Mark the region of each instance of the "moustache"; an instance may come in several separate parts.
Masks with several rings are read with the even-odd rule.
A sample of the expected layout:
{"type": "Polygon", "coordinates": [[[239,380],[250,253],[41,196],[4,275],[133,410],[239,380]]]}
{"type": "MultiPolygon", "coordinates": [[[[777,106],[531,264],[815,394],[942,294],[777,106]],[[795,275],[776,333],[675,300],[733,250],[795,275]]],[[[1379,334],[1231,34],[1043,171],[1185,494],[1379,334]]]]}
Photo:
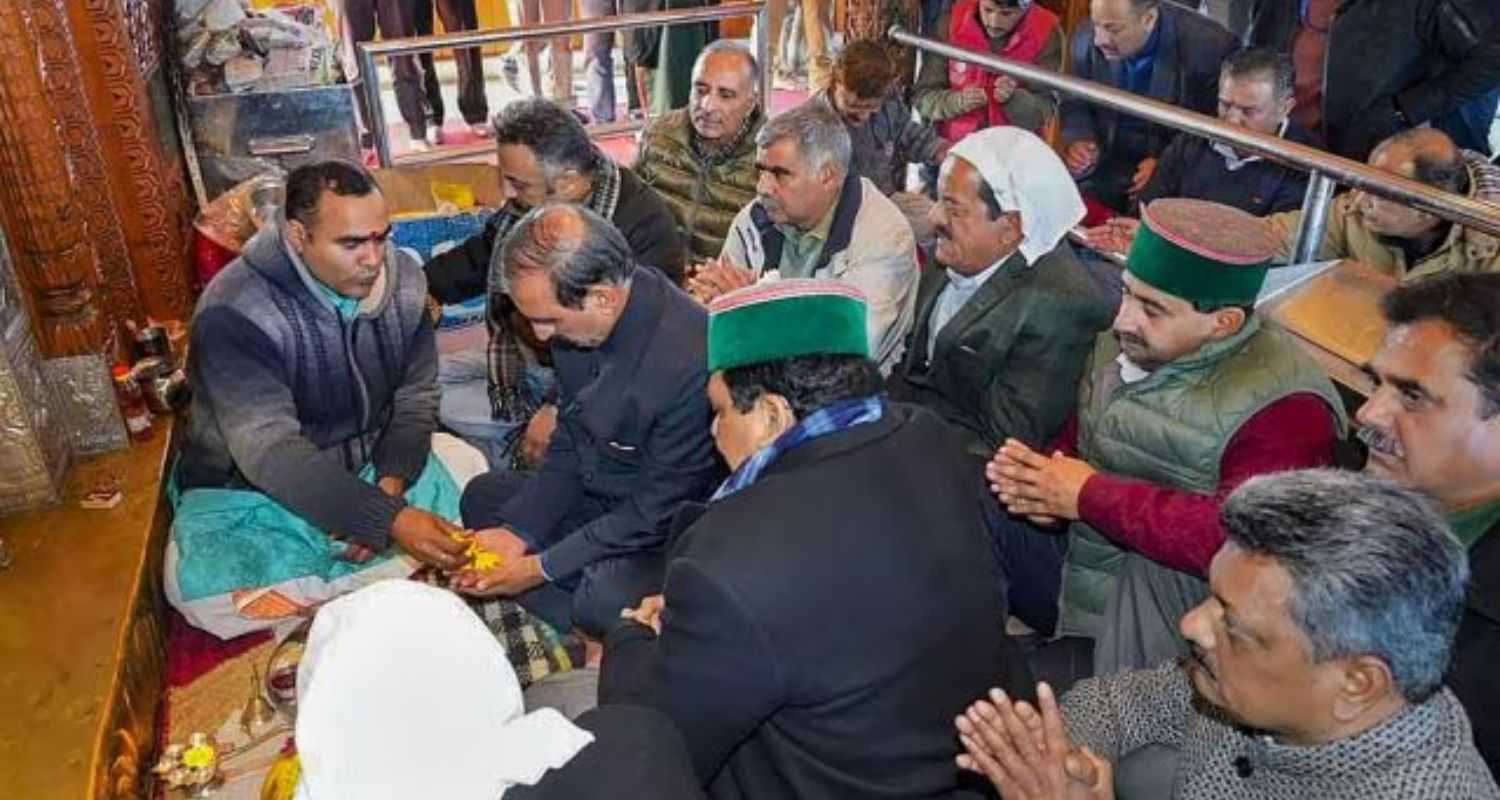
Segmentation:
{"type": "Polygon", "coordinates": [[[1115,332],[1115,337],[1118,343],[1123,347],[1129,345],[1139,349],[1145,349],[1146,344],[1142,338],[1136,335],[1127,333],[1115,332]]]}
{"type": "Polygon", "coordinates": [[[1404,449],[1397,439],[1376,428],[1369,426],[1361,426],[1356,433],[1356,438],[1370,450],[1395,459],[1404,459],[1404,449]]]}

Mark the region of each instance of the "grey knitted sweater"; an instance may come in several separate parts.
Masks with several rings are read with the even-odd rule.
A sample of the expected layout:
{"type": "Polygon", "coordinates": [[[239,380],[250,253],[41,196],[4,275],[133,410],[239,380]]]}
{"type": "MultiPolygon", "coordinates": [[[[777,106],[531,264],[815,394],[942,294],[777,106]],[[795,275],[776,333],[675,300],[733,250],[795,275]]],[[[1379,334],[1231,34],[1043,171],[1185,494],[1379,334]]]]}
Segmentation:
{"type": "Polygon", "coordinates": [[[1062,698],[1062,710],[1073,741],[1112,761],[1148,745],[1162,745],[1180,751],[1172,796],[1180,800],[1288,800],[1295,798],[1342,800],[1494,799],[1500,792],[1473,745],[1469,722],[1457,699],[1446,689],[1359,736],[1326,745],[1307,747],[1278,744],[1269,737],[1239,728],[1196,697],[1186,672],[1174,662],[1150,670],[1130,671],[1082,682],[1062,698]]]}

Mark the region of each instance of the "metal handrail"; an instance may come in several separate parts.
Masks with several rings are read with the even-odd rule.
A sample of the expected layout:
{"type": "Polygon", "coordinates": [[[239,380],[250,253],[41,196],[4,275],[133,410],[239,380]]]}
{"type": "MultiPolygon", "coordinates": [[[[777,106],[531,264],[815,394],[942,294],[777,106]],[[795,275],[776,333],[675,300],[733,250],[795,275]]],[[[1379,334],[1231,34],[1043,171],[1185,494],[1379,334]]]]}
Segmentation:
{"type": "Polygon", "coordinates": [[[1219,119],[1091,81],[1060,74],[1028,64],[962,49],[940,41],[914,35],[898,25],[889,30],[890,39],[914,48],[977,65],[1047,89],[1064,93],[1181,131],[1227,143],[1237,148],[1264,156],[1311,173],[1293,255],[1297,262],[1314,260],[1321,239],[1335,182],[1348,185],[1428,212],[1454,222],[1500,236],[1500,206],[1463,197],[1308,146],[1226,123],[1219,119]]]}
{"type": "Polygon", "coordinates": [[[368,121],[380,166],[389,167],[392,163],[384,110],[380,102],[380,82],[374,59],[378,56],[400,56],[453,48],[464,48],[496,43],[552,38],[583,33],[625,31],[641,28],[721,20],[754,15],[761,35],[756,37],[756,56],[761,65],[762,102],[769,102],[771,91],[770,79],[771,71],[766,65],[768,50],[768,8],[765,0],[748,0],[706,7],[601,17],[592,19],[449,33],[361,43],[356,46],[357,57],[370,119],[368,121]]]}

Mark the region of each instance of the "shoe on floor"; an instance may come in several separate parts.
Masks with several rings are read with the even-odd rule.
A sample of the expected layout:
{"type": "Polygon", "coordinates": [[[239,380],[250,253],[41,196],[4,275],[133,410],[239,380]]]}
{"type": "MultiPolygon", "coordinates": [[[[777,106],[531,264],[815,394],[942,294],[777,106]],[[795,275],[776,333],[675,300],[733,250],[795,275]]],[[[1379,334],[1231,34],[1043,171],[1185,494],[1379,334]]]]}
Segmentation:
{"type": "Polygon", "coordinates": [[[494,131],[492,127],[489,123],[482,122],[471,124],[469,127],[471,133],[476,137],[486,139],[493,137],[494,131]]]}
{"type": "Polygon", "coordinates": [[[443,131],[440,126],[433,125],[428,127],[423,137],[422,137],[430,148],[436,148],[440,146],[444,143],[445,139],[443,131]]]}

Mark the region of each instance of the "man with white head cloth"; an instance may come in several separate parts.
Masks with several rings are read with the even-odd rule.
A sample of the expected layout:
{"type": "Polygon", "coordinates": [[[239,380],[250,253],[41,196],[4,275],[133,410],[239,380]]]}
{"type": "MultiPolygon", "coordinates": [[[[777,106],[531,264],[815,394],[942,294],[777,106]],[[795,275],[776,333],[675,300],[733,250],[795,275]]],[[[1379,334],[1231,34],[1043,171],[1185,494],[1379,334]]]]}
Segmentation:
{"type": "Polygon", "coordinates": [[[295,736],[301,769],[295,800],[405,800],[428,797],[446,800],[516,800],[578,797],[581,787],[608,786],[611,798],[702,798],[680,737],[666,718],[646,708],[621,706],[587,712],[574,724],[550,707],[524,714],[522,691],[504,650],[470,608],[450,592],[413,581],[391,580],[377,583],[327,604],[317,614],[298,673],[299,700],[295,736]]]}
{"type": "Polygon", "coordinates": [[[933,254],[941,269],[926,270],[919,285],[916,320],[903,360],[888,383],[894,397],[930,407],[965,432],[966,452],[975,459],[976,475],[1001,443],[1010,437],[1039,446],[1053,437],[1073,410],[1084,362],[1097,334],[1109,326],[1114,311],[1064,237],[1084,216],[1084,205],[1061,160],[1041,138],[1019,127],[996,127],[970,134],[955,146],[941,167],[938,202],[928,215],[937,240],[933,254]]]}

